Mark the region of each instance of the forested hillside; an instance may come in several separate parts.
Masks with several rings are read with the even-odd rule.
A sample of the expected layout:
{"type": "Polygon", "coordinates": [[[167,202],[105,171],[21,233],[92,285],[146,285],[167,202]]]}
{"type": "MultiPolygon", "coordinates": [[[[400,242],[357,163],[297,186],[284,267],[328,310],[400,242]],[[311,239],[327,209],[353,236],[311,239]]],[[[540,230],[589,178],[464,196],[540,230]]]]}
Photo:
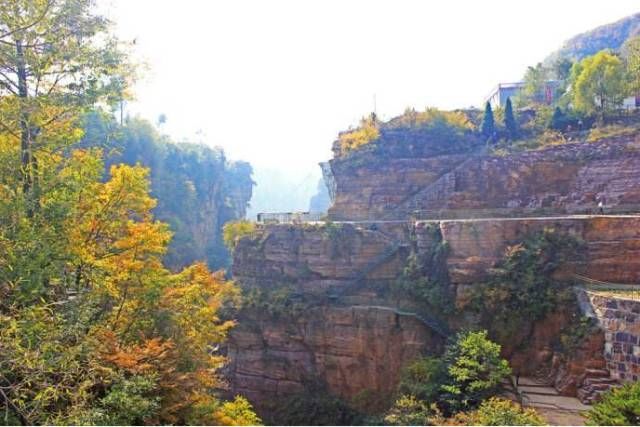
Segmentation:
{"type": "Polygon", "coordinates": [[[611,49],[616,50],[620,49],[627,40],[640,34],[640,13],[626,17],[616,22],[601,26],[581,34],[577,35],[566,41],[560,49],[548,56],[544,63],[549,65],[561,58],[569,59],[573,61],[582,59],[587,56],[592,55],[603,49],[611,49]]]}
{"type": "Polygon", "coordinates": [[[252,192],[251,166],[245,162],[229,162],[222,149],[193,144],[176,144],[166,136],[162,136],[149,122],[136,118],[127,120],[122,127],[108,116],[93,113],[85,116],[85,134],[82,145],[88,147],[101,147],[107,155],[106,160],[107,170],[111,165],[122,163],[133,165],[139,164],[150,169],[151,193],[159,202],[154,211],[157,218],[169,224],[174,235],[164,260],[170,268],[176,269],[197,261],[206,261],[210,268],[217,269],[228,265],[229,255],[221,236],[222,225],[227,221],[244,218],[252,192]]]}

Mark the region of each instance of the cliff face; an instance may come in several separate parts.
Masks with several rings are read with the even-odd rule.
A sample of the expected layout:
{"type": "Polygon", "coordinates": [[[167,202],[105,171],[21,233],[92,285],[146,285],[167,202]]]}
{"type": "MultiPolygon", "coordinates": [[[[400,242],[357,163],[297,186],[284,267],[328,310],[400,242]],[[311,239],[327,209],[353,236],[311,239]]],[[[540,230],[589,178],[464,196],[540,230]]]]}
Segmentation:
{"type": "MultiPolygon", "coordinates": [[[[446,264],[457,305],[464,307],[468,290],[486,278],[487,273],[502,257],[507,246],[518,242],[530,232],[551,228],[577,237],[585,242],[584,262],[563,267],[558,274],[582,273],[596,279],[626,282],[639,279],[640,217],[584,217],[566,218],[424,221],[413,224],[395,223],[375,223],[355,225],[305,226],[276,225],[265,227],[258,236],[242,238],[234,254],[234,277],[244,288],[277,289],[287,286],[291,305],[278,311],[250,304],[241,314],[238,327],[231,332],[229,354],[232,361],[229,370],[232,391],[246,395],[259,405],[271,396],[299,391],[313,381],[326,384],[331,392],[350,399],[366,389],[381,394],[392,392],[398,382],[400,366],[426,352],[439,352],[444,340],[421,316],[428,316],[411,301],[392,291],[395,279],[402,273],[412,246],[419,253],[429,248],[434,225],[451,248],[446,264]]],[[[563,329],[573,320],[569,309],[550,315],[544,320],[520,332],[518,342],[503,343],[504,355],[509,358],[515,370],[523,374],[532,374],[554,362],[553,344],[563,329]]],[[[583,360],[574,360],[570,374],[556,366],[567,393],[574,393],[585,370],[603,364],[588,345],[583,360]]],[[[463,315],[448,320],[452,328],[473,325],[474,318],[463,315]]]]}
{"type": "MultiPolygon", "coordinates": [[[[475,287],[488,279],[510,246],[548,228],[582,242],[581,257],[556,269],[554,278],[578,280],[581,276],[609,282],[628,283],[640,282],[640,215],[619,215],[634,211],[640,203],[640,141],[634,135],[592,143],[569,144],[502,157],[488,156],[476,147],[469,155],[414,152],[413,158],[400,149],[385,154],[370,148],[330,162],[336,197],[328,215],[337,223],[262,226],[258,233],[240,240],[234,253],[233,276],[245,289],[248,300],[230,337],[228,374],[232,392],[245,394],[259,407],[276,396],[302,391],[311,384],[323,385],[332,393],[351,400],[367,390],[383,396],[395,391],[402,366],[421,355],[440,352],[450,331],[477,326],[482,316],[469,303],[475,287]],[[439,287],[433,299],[448,298],[455,309],[409,296],[420,282],[406,275],[414,261],[427,259],[431,264],[422,264],[420,274],[439,287]],[[605,202],[605,210],[618,215],[575,215],[596,210],[599,200],[605,202]],[[434,251],[445,247],[447,257],[437,258],[434,251]]],[[[539,320],[513,319],[518,329],[500,344],[514,371],[522,375],[545,374],[561,393],[592,399],[609,372],[604,350],[605,334],[600,330],[589,330],[574,343],[570,354],[559,342],[581,318],[576,301],[552,310],[539,320]]]]}
{"type": "MultiPolygon", "coordinates": [[[[235,252],[233,272],[236,280],[247,290],[256,285],[266,292],[286,286],[293,303],[278,310],[257,306],[245,308],[229,338],[230,373],[232,392],[246,395],[259,405],[275,395],[296,392],[313,383],[326,385],[331,392],[350,399],[366,390],[390,394],[397,384],[401,367],[425,352],[441,350],[443,339],[427,327],[416,317],[399,312],[397,304],[379,296],[375,288],[386,286],[401,271],[406,253],[397,245],[399,236],[404,236],[403,226],[371,230],[343,226],[338,229],[322,227],[267,226],[259,238],[242,238],[235,252]],[[363,272],[367,272],[366,283],[359,283],[357,279],[363,272]],[[297,312],[293,304],[304,308],[297,312]]],[[[269,299],[263,292],[257,305],[269,299]]]]}
{"type": "MultiPolygon", "coordinates": [[[[449,243],[451,250],[448,259],[449,274],[453,283],[462,287],[471,286],[486,277],[488,272],[503,256],[507,245],[516,243],[530,232],[541,231],[547,228],[576,237],[587,244],[583,262],[565,266],[563,273],[575,272],[593,279],[619,283],[638,283],[640,279],[640,216],[628,216],[579,216],[539,218],[513,218],[441,221],[442,237],[449,243]]],[[[430,222],[418,222],[418,230],[423,229],[422,225],[430,222]]],[[[422,233],[417,233],[419,240],[422,233]]]]}
{"type": "MultiPolygon", "coordinates": [[[[502,216],[507,209],[549,209],[554,211],[581,212],[596,208],[598,200],[603,199],[607,206],[613,208],[640,203],[640,142],[636,136],[589,143],[566,144],[546,149],[501,157],[481,155],[449,155],[419,159],[406,159],[373,157],[370,153],[356,154],[351,158],[332,160],[331,165],[336,185],[336,198],[328,216],[335,220],[396,219],[407,218],[416,211],[457,210],[459,216],[464,217],[464,211],[480,209],[498,209],[491,216],[502,216]]],[[[421,213],[418,217],[428,217],[430,213],[421,213]]]]}

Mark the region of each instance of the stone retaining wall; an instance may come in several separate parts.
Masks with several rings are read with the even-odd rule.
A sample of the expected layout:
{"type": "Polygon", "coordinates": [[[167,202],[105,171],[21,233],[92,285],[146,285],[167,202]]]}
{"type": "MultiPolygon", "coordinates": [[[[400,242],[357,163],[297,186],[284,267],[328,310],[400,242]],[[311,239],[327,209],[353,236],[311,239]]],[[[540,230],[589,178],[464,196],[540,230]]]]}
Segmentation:
{"type": "Polygon", "coordinates": [[[588,291],[583,292],[588,300],[594,313],[605,332],[605,339],[604,354],[607,361],[607,367],[610,371],[611,377],[624,382],[638,381],[640,374],[640,301],[611,297],[588,291]]]}

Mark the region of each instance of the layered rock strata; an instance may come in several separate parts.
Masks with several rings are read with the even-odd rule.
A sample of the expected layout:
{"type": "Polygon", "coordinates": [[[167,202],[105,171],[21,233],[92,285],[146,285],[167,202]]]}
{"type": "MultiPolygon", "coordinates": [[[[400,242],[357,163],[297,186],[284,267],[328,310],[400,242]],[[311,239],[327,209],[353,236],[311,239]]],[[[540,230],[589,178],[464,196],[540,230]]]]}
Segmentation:
{"type": "MultiPolygon", "coordinates": [[[[520,242],[529,233],[549,228],[573,235],[584,242],[585,256],[581,262],[564,266],[558,272],[565,278],[573,277],[574,272],[597,279],[628,283],[640,279],[640,216],[580,216],[561,218],[491,219],[348,224],[332,224],[324,226],[269,225],[255,235],[241,239],[234,254],[233,276],[245,288],[258,287],[263,290],[287,288],[290,300],[304,310],[296,313],[293,306],[279,313],[248,307],[241,314],[238,327],[231,331],[229,377],[233,392],[242,393],[258,404],[275,395],[300,391],[309,383],[317,382],[326,385],[329,391],[349,399],[366,390],[382,394],[392,392],[397,385],[401,366],[422,354],[437,353],[443,346],[443,337],[427,323],[413,303],[388,292],[405,266],[412,248],[419,253],[429,249],[435,226],[450,248],[446,264],[458,305],[463,306],[469,290],[486,279],[488,273],[502,257],[507,246],[520,242]]],[[[532,374],[554,363],[554,344],[561,330],[573,321],[569,311],[552,314],[522,334],[528,344],[524,350],[504,345],[505,355],[522,374],[532,374]]],[[[559,388],[572,395],[581,384],[580,379],[586,369],[596,369],[601,363],[592,351],[598,345],[596,337],[571,364],[555,362],[559,388]]],[[[450,327],[456,328],[474,320],[461,317],[450,320],[450,327]]]]}
{"type": "Polygon", "coordinates": [[[355,153],[349,157],[331,160],[331,164],[336,190],[334,203],[328,213],[333,220],[404,219],[416,214],[422,218],[444,214],[458,217],[491,216],[520,216],[537,211],[579,213],[597,209],[598,201],[603,201],[607,209],[624,209],[640,205],[640,143],[635,135],[589,143],[583,142],[556,146],[541,150],[509,155],[504,157],[474,154],[460,155],[446,155],[424,158],[389,158],[377,157],[370,153],[355,153]]]}

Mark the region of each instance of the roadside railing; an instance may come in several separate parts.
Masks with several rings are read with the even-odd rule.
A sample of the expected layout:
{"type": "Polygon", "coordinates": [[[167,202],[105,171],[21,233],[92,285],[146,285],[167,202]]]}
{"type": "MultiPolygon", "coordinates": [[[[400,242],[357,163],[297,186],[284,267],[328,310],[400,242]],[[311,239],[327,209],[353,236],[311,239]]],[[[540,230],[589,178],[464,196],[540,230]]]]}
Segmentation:
{"type": "Polygon", "coordinates": [[[317,212],[277,212],[273,213],[257,213],[257,222],[263,224],[276,224],[297,223],[321,221],[325,219],[327,213],[317,212]]]}
{"type": "Polygon", "coordinates": [[[471,219],[494,218],[515,218],[538,217],[549,217],[575,215],[611,215],[640,214],[640,205],[636,204],[627,204],[623,205],[605,206],[601,208],[597,206],[586,207],[564,208],[551,207],[547,208],[523,208],[519,207],[511,208],[499,208],[455,209],[421,210],[413,210],[410,215],[411,219],[416,220],[449,219],[471,219]]]}
{"type": "Polygon", "coordinates": [[[640,301],[640,285],[636,284],[627,284],[602,281],[577,274],[573,274],[574,277],[584,290],[609,297],[631,299],[631,300],[640,301]]]}

